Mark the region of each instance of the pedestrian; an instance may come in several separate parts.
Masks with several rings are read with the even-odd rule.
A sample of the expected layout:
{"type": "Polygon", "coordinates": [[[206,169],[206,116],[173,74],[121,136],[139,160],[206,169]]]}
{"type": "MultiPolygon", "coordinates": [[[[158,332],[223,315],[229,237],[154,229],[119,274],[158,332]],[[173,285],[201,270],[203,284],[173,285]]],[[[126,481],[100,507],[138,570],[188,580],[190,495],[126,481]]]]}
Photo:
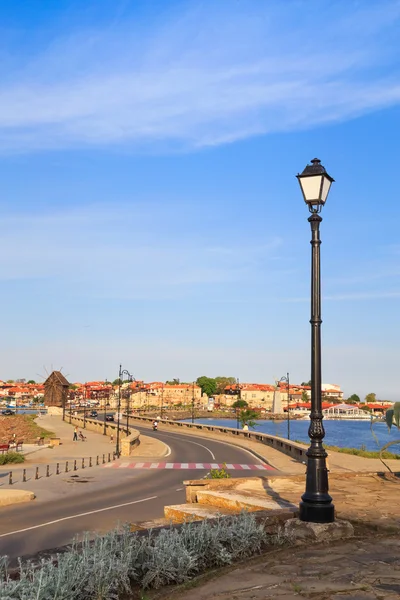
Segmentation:
{"type": "Polygon", "coordinates": [[[78,428],[76,427],[74,428],[73,441],[78,441],[78,428]]]}

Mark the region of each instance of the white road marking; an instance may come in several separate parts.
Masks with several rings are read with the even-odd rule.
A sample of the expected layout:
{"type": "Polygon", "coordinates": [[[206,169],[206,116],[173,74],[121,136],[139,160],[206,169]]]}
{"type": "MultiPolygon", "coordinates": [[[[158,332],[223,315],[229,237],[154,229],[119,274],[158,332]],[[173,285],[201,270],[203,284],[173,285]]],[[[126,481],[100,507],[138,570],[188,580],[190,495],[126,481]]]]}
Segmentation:
{"type": "Polygon", "coordinates": [[[14,531],[2,534],[0,534],[0,538],[9,536],[40,528],[59,523],[64,521],[82,517],[94,514],[127,506],[151,500],[158,498],[157,496],[150,497],[113,506],[95,510],[66,517],[55,520],[37,525],[14,531]]]}
{"type": "Polygon", "coordinates": [[[177,493],[179,491],[181,491],[185,488],[180,488],[176,489],[177,493]]]}
{"type": "MultiPolygon", "coordinates": [[[[187,440],[188,443],[191,443],[199,446],[207,450],[211,455],[214,461],[216,458],[212,451],[210,449],[203,445],[198,443],[191,440],[187,440]]],[[[163,432],[165,431],[161,432],[168,437],[172,438],[176,437],[172,434],[173,435],[163,432]]],[[[190,437],[190,434],[186,434],[179,432],[179,436],[180,435],[187,437],[190,437]]],[[[206,438],[202,438],[200,439],[204,439],[206,438]]],[[[217,440],[213,440],[211,441],[215,441],[217,440]]],[[[222,443],[224,442],[219,442],[222,443]]]]}
{"type": "Polygon", "coordinates": [[[190,443],[197,445],[205,449],[210,453],[213,460],[216,460],[216,458],[212,451],[210,449],[203,445],[196,442],[193,442],[191,439],[190,443]]]}
{"type": "MultiPolygon", "coordinates": [[[[210,439],[213,443],[222,444],[238,449],[249,454],[258,461],[262,464],[269,464],[267,460],[263,460],[259,458],[256,454],[251,451],[247,449],[229,442],[215,439],[210,439]]],[[[214,461],[216,460],[215,456],[210,449],[206,447],[201,444],[195,442],[187,440],[190,443],[196,444],[204,448],[209,451],[214,461]]],[[[186,434],[180,431],[176,434],[186,437],[192,437],[191,434],[186,434]]],[[[162,433],[168,437],[174,437],[173,434],[169,435],[163,431],[162,433]]],[[[206,440],[206,438],[199,436],[195,436],[199,438],[206,440]]]]}

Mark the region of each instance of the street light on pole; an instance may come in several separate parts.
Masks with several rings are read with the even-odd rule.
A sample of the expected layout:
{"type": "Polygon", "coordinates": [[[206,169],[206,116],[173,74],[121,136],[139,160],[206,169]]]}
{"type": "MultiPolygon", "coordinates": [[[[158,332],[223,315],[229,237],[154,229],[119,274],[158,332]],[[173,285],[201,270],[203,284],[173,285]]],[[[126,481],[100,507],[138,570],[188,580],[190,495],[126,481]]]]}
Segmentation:
{"type": "MultiPolygon", "coordinates": [[[[239,418],[240,414],[240,408],[241,407],[237,406],[236,411],[237,429],[239,429],[240,422],[239,418]]],[[[238,377],[236,381],[237,386],[237,390],[238,402],[240,399],[240,390],[239,379],[238,377]]]]}
{"type": "Polygon", "coordinates": [[[122,370],[122,365],[120,365],[119,372],[119,378],[118,385],[119,383],[118,403],[117,426],[116,452],[117,459],[120,457],[120,419],[121,401],[121,397],[122,379],[123,375],[127,375],[129,381],[133,381],[134,379],[130,373],[126,369],[122,370]]]}
{"type": "Polygon", "coordinates": [[[311,165],[307,165],[302,173],[297,175],[304,199],[311,213],[309,219],[312,234],[311,291],[311,401],[310,425],[308,432],[311,444],[307,452],[306,490],[300,503],[299,519],[303,521],[318,523],[329,523],[334,521],[334,506],[329,492],[328,473],[326,462],[327,454],[322,443],[325,433],[323,422],[321,390],[321,298],[320,275],[320,246],[321,242],[319,232],[322,219],[319,214],[326,201],[331,185],[334,180],[326,171],[319,159],[312,159],[311,165]]]}
{"type": "Polygon", "coordinates": [[[105,382],[107,389],[103,392],[102,392],[104,399],[104,406],[103,425],[103,435],[106,435],[106,430],[107,426],[106,421],[107,405],[107,401],[109,398],[108,382],[106,378],[105,382]]]}
{"type": "Polygon", "coordinates": [[[86,428],[86,398],[87,394],[86,383],[84,385],[83,391],[84,409],[84,413],[83,428],[86,428]]]}
{"type": "Polygon", "coordinates": [[[194,392],[194,387],[195,383],[193,381],[192,386],[192,425],[194,422],[194,403],[195,399],[194,392]]]}
{"type": "Polygon", "coordinates": [[[289,412],[290,404],[290,381],[289,374],[288,372],[286,378],[285,376],[281,377],[279,381],[277,383],[283,382],[287,383],[287,437],[289,441],[290,439],[290,416],[289,412]]]}

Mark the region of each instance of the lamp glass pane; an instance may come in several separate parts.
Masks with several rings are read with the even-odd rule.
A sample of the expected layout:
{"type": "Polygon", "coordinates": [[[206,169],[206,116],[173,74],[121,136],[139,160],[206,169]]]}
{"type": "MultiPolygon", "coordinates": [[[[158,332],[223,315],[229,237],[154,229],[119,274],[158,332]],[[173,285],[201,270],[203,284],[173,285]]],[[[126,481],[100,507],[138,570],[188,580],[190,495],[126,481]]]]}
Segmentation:
{"type": "Polygon", "coordinates": [[[315,203],[319,203],[319,197],[321,186],[321,179],[322,175],[314,175],[312,176],[301,177],[300,180],[302,189],[306,202],[315,203]]]}
{"type": "Polygon", "coordinates": [[[323,180],[321,198],[321,200],[324,204],[326,200],[332,183],[327,177],[324,177],[323,180]]]}

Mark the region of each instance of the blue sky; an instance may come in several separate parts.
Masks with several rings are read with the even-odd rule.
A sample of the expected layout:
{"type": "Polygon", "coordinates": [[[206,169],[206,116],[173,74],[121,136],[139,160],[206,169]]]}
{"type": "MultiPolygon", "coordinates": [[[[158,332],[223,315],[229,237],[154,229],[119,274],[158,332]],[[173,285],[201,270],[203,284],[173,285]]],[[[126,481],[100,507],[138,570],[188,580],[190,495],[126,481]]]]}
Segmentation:
{"type": "Polygon", "coordinates": [[[399,203],[397,185],[400,121],[400,2],[393,0],[348,1],[292,0],[141,1],[125,0],[8,2],[0,4],[0,302],[1,318],[0,378],[37,377],[57,366],[73,380],[115,379],[120,361],[137,379],[156,380],[178,377],[186,381],[203,374],[237,376],[243,381],[269,382],[289,371],[294,382],[310,378],[309,316],[310,256],[308,213],[294,176],[316,155],[336,180],[322,215],[323,335],[323,382],[340,383],[346,394],[376,392],[378,397],[398,400],[398,370],[400,286],[399,203]]]}

